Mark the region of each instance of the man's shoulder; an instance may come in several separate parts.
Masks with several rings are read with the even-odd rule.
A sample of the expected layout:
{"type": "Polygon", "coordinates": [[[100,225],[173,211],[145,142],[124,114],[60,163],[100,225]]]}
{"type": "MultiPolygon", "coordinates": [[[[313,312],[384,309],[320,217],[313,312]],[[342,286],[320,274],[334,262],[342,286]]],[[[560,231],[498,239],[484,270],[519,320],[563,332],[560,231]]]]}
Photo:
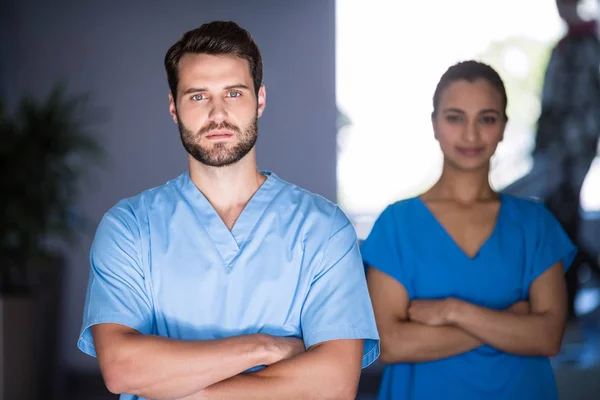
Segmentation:
{"type": "Polygon", "coordinates": [[[312,192],[309,190],[288,182],[276,177],[284,186],[280,196],[280,202],[295,207],[300,211],[307,215],[319,215],[331,218],[338,214],[343,213],[338,205],[319,194],[312,192]]]}
{"type": "Polygon", "coordinates": [[[156,209],[159,204],[171,203],[176,201],[187,172],[173,179],[170,180],[161,185],[147,189],[133,196],[127,197],[120,200],[107,210],[106,215],[116,217],[122,217],[129,216],[134,218],[138,215],[147,213],[153,209],[156,209]]]}
{"type": "Polygon", "coordinates": [[[327,235],[331,235],[342,229],[352,225],[351,221],[339,205],[327,199],[321,195],[291,183],[283,181],[284,187],[279,193],[274,210],[294,210],[294,213],[285,213],[286,215],[301,216],[303,220],[303,225],[310,228],[313,233],[320,232],[327,235]]]}

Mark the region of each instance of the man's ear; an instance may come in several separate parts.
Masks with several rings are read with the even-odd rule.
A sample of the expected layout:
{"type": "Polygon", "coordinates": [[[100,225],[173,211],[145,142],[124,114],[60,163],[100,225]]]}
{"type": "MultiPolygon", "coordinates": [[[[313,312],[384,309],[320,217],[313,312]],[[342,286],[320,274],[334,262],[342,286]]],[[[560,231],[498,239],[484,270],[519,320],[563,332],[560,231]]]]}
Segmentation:
{"type": "Polygon", "coordinates": [[[174,98],[171,92],[168,94],[169,102],[169,112],[172,117],[174,123],[177,124],[178,124],[178,122],[176,106],[174,98]]]}

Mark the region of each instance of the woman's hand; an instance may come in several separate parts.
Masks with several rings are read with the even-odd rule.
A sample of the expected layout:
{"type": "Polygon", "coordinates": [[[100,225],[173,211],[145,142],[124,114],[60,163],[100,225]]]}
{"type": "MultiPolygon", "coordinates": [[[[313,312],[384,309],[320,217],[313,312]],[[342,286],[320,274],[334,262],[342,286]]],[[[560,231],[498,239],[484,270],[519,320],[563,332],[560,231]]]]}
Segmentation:
{"type": "Polygon", "coordinates": [[[451,298],[440,300],[415,300],[411,301],[408,310],[408,316],[411,321],[421,323],[430,326],[436,326],[451,325],[452,315],[457,312],[462,302],[460,300],[451,298]]]}

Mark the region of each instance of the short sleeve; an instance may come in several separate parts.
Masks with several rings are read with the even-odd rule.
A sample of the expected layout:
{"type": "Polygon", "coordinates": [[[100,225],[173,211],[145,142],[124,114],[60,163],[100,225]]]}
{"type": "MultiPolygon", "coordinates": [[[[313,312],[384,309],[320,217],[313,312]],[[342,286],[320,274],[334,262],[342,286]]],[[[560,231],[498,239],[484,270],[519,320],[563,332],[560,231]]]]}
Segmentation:
{"type": "Polygon", "coordinates": [[[393,205],[389,205],[381,214],[377,219],[370,233],[361,246],[362,257],[365,264],[381,271],[395,279],[403,285],[407,291],[410,299],[413,298],[412,278],[412,274],[407,264],[402,262],[402,258],[396,213],[393,205]]]}
{"type": "Polygon", "coordinates": [[[102,323],[113,323],[125,325],[145,334],[151,333],[153,324],[153,316],[151,302],[146,289],[140,254],[140,236],[135,217],[128,207],[117,205],[104,216],[97,229],[90,253],[90,261],[91,267],[85,303],[82,328],[78,342],[79,349],[89,355],[96,356],[91,330],[91,326],[102,323]]]}
{"type": "Polygon", "coordinates": [[[379,337],[365,277],[356,234],[354,228],[342,211],[337,208],[331,232],[318,270],[314,277],[303,306],[301,317],[302,335],[307,348],[315,344],[331,340],[348,339],[363,339],[365,343],[362,364],[363,368],[375,361],[379,355],[379,337]]]}
{"type": "Polygon", "coordinates": [[[544,272],[561,260],[566,274],[570,267],[577,253],[577,249],[557,220],[544,204],[536,204],[535,221],[531,221],[535,229],[531,234],[535,235],[535,240],[531,241],[535,247],[531,264],[528,269],[528,287],[544,272]]]}

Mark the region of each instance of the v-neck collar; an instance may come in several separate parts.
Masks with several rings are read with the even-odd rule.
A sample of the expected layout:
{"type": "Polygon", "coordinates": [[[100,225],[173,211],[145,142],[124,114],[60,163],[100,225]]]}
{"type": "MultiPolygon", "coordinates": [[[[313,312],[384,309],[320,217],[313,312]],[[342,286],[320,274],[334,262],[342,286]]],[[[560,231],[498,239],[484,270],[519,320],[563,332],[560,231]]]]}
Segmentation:
{"type": "Polygon", "coordinates": [[[250,199],[240,214],[231,231],[227,227],[217,212],[208,200],[192,181],[188,171],[184,174],[182,188],[185,196],[189,198],[194,209],[204,229],[215,245],[222,258],[225,265],[228,269],[232,269],[232,263],[241,251],[246,240],[278,192],[283,188],[284,184],[276,175],[269,171],[259,171],[268,177],[250,199]]]}
{"type": "Polygon", "coordinates": [[[472,261],[476,259],[496,234],[501,219],[501,215],[505,206],[505,202],[504,195],[500,193],[499,196],[500,205],[492,231],[473,256],[470,256],[456,241],[427,205],[418,195],[415,199],[429,216],[442,232],[445,237],[452,243],[454,248],[458,250],[464,257],[472,261]]]}

